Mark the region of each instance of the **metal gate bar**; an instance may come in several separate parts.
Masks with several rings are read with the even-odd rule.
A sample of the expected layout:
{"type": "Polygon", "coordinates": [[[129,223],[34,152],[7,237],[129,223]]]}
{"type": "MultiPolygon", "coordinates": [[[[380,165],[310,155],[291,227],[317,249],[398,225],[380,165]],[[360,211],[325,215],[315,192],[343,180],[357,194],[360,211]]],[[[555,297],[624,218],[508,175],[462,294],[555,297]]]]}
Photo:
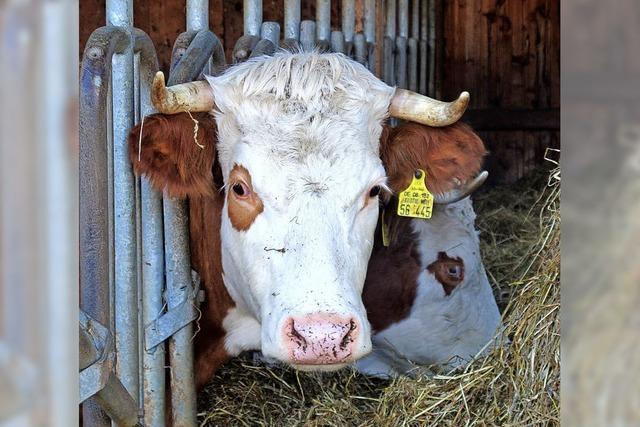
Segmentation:
{"type": "Polygon", "coordinates": [[[386,20],[385,31],[385,38],[383,44],[383,81],[391,86],[395,85],[395,54],[396,22],[396,0],[387,0],[386,20]]]}
{"type": "MultiPolygon", "coordinates": [[[[164,269],[164,243],[161,193],[152,187],[147,177],[140,177],[140,183],[139,222],[140,220],[139,239],[140,243],[139,270],[141,274],[141,328],[149,324],[161,314],[163,309],[164,269]]],[[[165,347],[164,342],[152,349],[145,349],[144,340],[140,339],[142,365],[142,397],[145,424],[149,426],[165,426],[165,347]]],[[[137,109],[141,118],[156,112],[151,103],[150,96],[151,83],[158,68],[158,61],[152,41],[146,33],[135,29],[135,51],[139,56],[138,97],[137,109]]],[[[141,331],[140,338],[145,335],[141,331]]]]}
{"type": "Polygon", "coordinates": [[[135,211],[135,183],[131,164],[129,159],[127,140],[128,134],[134,123],[134,104],[133,5],[131,0],[107,0],[106,5],[107,24],[124,28],[130,41],[122,53],[116,53],[113,58],[111,94],[112,93],[113,188],[114,218],[114,271],[115,323],[116,371],[122,383],[135,400],[139,402],[138,293],[137,268],[137,251],[135,211]]]}

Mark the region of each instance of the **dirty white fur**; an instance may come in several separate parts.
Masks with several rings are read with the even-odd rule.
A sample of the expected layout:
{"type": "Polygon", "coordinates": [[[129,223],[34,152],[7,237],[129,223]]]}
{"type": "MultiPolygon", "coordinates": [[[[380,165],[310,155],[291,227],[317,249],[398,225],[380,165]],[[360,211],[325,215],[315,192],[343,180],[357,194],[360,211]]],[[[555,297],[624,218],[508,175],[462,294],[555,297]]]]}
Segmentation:
{"type": "Polygon", "coordinates": [[[264,203],[264,209],[246,232],[233,229],[225,204],[221,226],[222,259],[225,284],[246,322],[254,321],[262,324],[260,348],[265,355],[286,361],[288,356],[283,341],[282,327],[288,317],[321,312],[352,316],[361,327],[354,357],[370,352],[370,329],[361,299],[361,294],[378,213],[377,200],[367,200],[371,186],[385,182],[385,172],[379,156],[379,138],[394,89],[381,82],[361,65],[340,54],[292,53],[281,52],[272,57],[257,58],[233,67],[221,77],[207,77],[214,91],[219,142],[217,146],[218,158],[226,185],[231,170],[236,164],[244,166],[250,173],[255,192],[264,203]]]}
{"type": "Polygon", "coordinates": [[[372,355],[358,362],[357,369],[364,373],[382,377],[411,372],[417,365],[438,365],[451,368],[466,364],[479,353],[495,344],[494,337],[501,324],[500,315],[481,258],[478,235],[474,225],[475,215],[471,201],[468,197],[459,202],[445,206],[437,206],[430,220],[413,219],[411,224],[419,236],[422,270],[418,280],[417,295],[412,307],[409,317],[375,334],[373,338],[374,351],[372,355]],[[452,258],[460,257],[463,261],[465,270],[464,279],[448,297],[435,276],[426,269],[428,265],[437,260],[438,252],[445,252],[452,258]]]}
{"type": "Polygon", "coordinates": [[[260,334],[261,328],[259,323],[253,318],[247,315],[237,308],[232,308],[223,320],[223,327],[225,331],[225,349],[230,356],[237,356],[243,351],[260,348],[260,334]]]}

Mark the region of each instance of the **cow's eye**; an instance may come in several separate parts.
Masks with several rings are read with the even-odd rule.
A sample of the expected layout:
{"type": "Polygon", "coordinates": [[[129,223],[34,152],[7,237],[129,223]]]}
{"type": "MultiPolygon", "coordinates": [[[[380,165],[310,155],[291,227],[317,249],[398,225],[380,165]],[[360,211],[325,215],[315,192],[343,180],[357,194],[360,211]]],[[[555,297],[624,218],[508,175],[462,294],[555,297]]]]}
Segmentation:
{"type": "Polygon", "coordinates": [[[375,185],[370,189],[369,196],[373,198],[373,197],[377,197],[380,194],[381,188],[379,185],[375,185]]]}
{"type": "Polygon", "coordinates": [[[242,182],[238,182],[238,183],[233,184],[232,189],[236,196],[241,197],[245,197],[249,195],[249,190],[247,186],[243,183],[242,182]]]}

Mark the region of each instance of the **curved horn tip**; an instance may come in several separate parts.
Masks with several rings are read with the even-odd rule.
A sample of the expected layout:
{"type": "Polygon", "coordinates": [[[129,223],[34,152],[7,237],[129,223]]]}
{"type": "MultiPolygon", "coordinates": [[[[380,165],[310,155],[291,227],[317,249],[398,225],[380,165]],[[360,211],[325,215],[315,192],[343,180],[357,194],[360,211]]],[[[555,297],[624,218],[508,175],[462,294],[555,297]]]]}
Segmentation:
{"type": "Polygon", "coordinates": [[[481,185],[485,182],[489,175],[488,171],[484,170],[476,177],[475,181],[477,181],[479,185],[481,185]]]}

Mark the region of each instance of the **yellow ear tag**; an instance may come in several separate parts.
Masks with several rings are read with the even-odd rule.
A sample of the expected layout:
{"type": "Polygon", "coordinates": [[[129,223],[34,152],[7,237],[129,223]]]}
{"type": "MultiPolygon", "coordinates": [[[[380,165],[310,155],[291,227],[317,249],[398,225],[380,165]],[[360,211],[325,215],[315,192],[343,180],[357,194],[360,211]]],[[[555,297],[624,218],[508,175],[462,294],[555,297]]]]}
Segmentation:
{"type": "Polygon", "coordinates": [[[397,214],[400,216],[427,219],[431,218],[434,199],[432,194],[428,190],[426,186],[426,174],[422,169],[417,169],[410,185],[403,191],[399,195],[397,214]]]}
{"type": "Polygon", "coordinates": [[[382,238],[383,246],[388,248],[390,243],[389,238],[389,228],[385,218],[385,210],[383,210],[382,213],[381,224],[382,238]]]}

